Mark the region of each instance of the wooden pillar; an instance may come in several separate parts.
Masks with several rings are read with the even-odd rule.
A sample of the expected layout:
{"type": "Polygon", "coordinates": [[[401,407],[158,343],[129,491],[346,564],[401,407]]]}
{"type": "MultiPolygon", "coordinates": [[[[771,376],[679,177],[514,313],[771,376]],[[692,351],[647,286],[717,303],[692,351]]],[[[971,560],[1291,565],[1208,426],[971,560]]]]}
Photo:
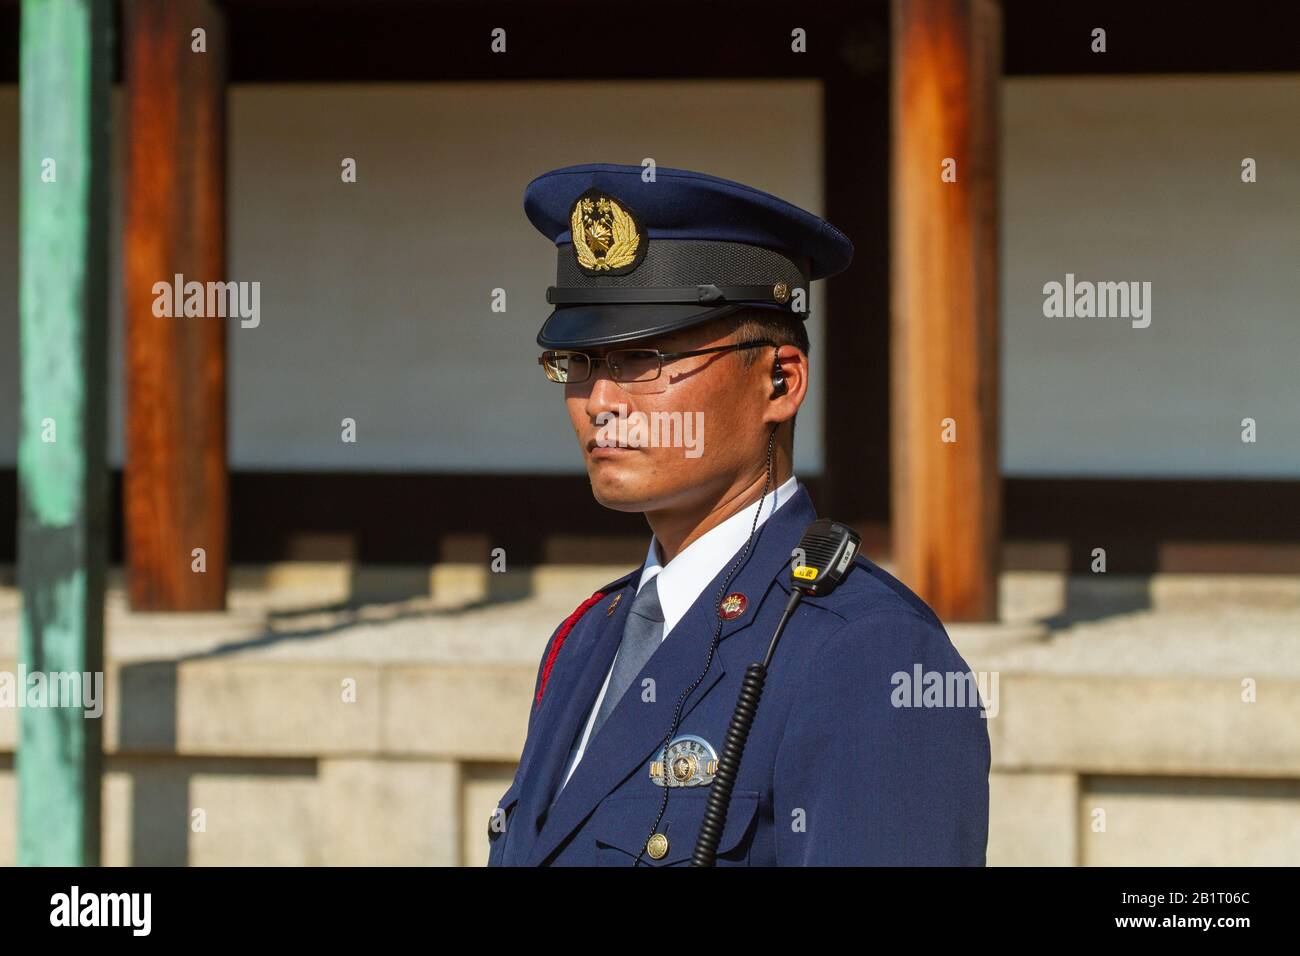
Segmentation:
{"type": "Polygon", "coordinates": [[[110,0],[25,0],[21,9],[20,53],[19,268],[20,423],[18,457],[19,501],[18,575],[23,597],[15,693],[22,696],[17,754],[18,862],[23,865],[58,866],[99,865],[102,722],[95,714],[95,698],[102,705],[104,575],[106,558],[106,421],[108,140],[112,18],[110,0]]]}
{"type": "Polygon", "coordinates": [[[226,333],[231,319],[211,315],[197,316],[159,316],[155,305],[164,284],[218,281],[225,280],[225,43],[223,18],[217,5],[206,0],[125,0],[126,133],[128,144],[125,196],[126,401],[125,536],[130,600],[133,609],[162,611],[223,609],[225,601],[227,538],[226,403],[226,333]]]}
{"type": "Polygon", "coordinates": [[[893,528],[898,575],[948,620],[996,619],[1000,526],[997,280],[997,159],[1001,16],[997,0],[893,0],[892,292],[893,528]]]}

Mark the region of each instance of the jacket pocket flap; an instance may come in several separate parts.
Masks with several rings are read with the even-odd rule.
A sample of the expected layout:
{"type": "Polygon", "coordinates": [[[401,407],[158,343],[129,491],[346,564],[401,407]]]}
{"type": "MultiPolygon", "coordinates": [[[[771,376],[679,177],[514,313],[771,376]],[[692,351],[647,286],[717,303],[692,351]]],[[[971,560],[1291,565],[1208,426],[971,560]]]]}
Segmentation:
{"type": "MultiPolygon", "coordinates": [[[[593,816],[590,826],[598,844],[616,848],[635,858],[639,853],[644,864],[661,866],[688,861],[692,856],[702,823],[709,790],[702,788],[672,788],[664,815],[656,831],[668,839],[668,852],[657,861],[643,851],[662,798],[661,793],[612,796],[602,802],[593,816]]],[[[735,849],[748,832],[757,810],[759,794],[753,790],[734,790],[718,851],[720,857],[735,849]]]]}

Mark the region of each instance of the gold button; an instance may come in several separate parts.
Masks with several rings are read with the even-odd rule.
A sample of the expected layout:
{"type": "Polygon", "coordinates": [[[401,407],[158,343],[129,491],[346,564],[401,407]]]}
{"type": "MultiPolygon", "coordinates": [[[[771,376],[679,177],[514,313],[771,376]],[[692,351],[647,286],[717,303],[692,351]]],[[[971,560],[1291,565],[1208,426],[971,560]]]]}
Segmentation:
{"type": "Polygon", "coordinates": [[[783,303],[789,298],[790,294],[788,285],[783,282],[779,282],[774,285],[773,292],[773,296],[776,301],[783,303]]]}
{"type": "Polygon", "coordinates": [[[648,839],[646,847],[648,853],[651,858],[655,860],[660,860],[665,856],[668,850],[668,839],[661,833],[655,833],[648,839]]]}

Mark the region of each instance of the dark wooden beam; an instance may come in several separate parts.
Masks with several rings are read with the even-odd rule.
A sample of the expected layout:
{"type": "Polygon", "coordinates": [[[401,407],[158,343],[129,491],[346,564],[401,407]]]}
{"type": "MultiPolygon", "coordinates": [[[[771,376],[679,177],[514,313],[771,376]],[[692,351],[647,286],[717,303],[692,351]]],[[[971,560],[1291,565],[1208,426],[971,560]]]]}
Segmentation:
{"type": "MultiPolygon", "coordinates": [[[[641,516],[610,512],[593,501],[586,475],[564,475],[234,471],[230,474],[231,562],[256,563],[333,555],[319,551],[311,555],[312,542],[350,539],[349,558],[372,564],[421,564],[439,560],[482,560],[482,540],[511,541],[513,563],[637,563],[644,555],[648,531],[641,516]],[[457,509],[429,509],[429,500],[457,500],[465,505],[457,509]],[[584,528],[581,538],[572,536],[572,527],[584,528]]],[[[1192,571],[1211,573],[1300,573],[1300,481],[1253,479],[1034,478],[1003,478],[1004,569],[1090,572],[1093,547],[1106,546],[1109,573],[1137,574],[1192,571]]],[[[0,584],[10,584],[15,551],[16,473],[0,468],[0,584]]],[[[866,519],[863,550],[875,561],[892,561],[887,525],[866,519]]],[[[124,556],[121,507],[110,506],[107,517],[109,561],[117,564],[124,556]]],[[[832,514],[821,478],[805,476],[819,513],[832,514]]],[[[109,502],[121,502],[121,473],[111,473],[109,502]]]]}
{"type": "Polygon", "coordinates": [[[634,4],[612,4],[598,0],[568,0],[560,6],[544,2],[390,0],[358,4],[355,0],[315,0],[311,4],[311,40],[304,38],[302,4],[261,0],[226,0],[225,9],[240,41],[230,47],[233,82],[468,81],[546,78],[596,83],[609,79],[783,77],[820,76],[834,59],[848,26],[866,7],[883,7],[885,0],[830,0],[815,4],[771,0],[658,0],[651,17],[634,4]],[[791,30],[807,30],[808,54],[791,52],[791,30]],[[505,30],[506,54],[491,49],[492,30],[505,30]]]}
{"type": "Polygon", "coordinates": [[[215,317],[161,317],[154,314],[155,283],[172,284],[174,275],[201,282],[225,280],[225,35],[220,7],[207,0],[126,0],[125,11],[127,92],[125,133],[128,141],[125,199],[126,399],[125,521],[130,599],[134,609],[164,611],[222,609],[225,601],[227,545],[226,407],[226,319],[215,317]],[[194,52],[191,37],[194,29],[206,30],[206,52],[194,52]],[[206,571],[193,571],[196,550],[202,549],[206,571]]]}
{"type": "Polygon", "coordinates": [[[946,620],[996,619],[1001,495],[998,452],[997,183],[997,108],[1000,84],[1000,26],[997,0],[894,0],[892,222],[893,530],[898,573],[946,620]],[[944,181],[944,163],[955,162],[955,181],[944,181]]]}
{"type": "Polygon", "coordinates": [[[1096,0],[1071,3],[1036,0],[1003,0],[1005,75],[1081,75],[1292,72],[1300,70],[1300,4],[1270,0],[1236,0],[1228,7],[1219,0],[1096,0]],[[1092,52],[1092,31],[1097,28],[1106,30],[1106,53],[1092,52]]]}
{"type": "MultiPolygon", "coordinates": [[[[792,0],[664,0],[650,19],[634,3],[620,7],[600,3],[566,4],[564,17],[555,17],[552,5],[532,0],[469,0],[459,3],[414,0],[318,0],[310,3],[311,41],[303,38],[304,0],[225,0],[233,83],[421,81],[472,81],[502,79],[591,79],[585,60],[558,53],[586,35],[572,24],[595,21],[618,42],[619,56],[601,60],[601,78],[825,75],[826,61],[819,57],[772,56],[772,37],[796,22],[814,37],[832,36],[843,43],[843,24],[887,4],[884,0],[829,0],[812,6],[792,0]],[[493,56],[470,40],[503,23],[518,40],[507,57],[493,56]],[[683,44],[682,22],[700,45],[683,44]],[[438,56],[427,55],[431,44],[437,44],[438,56]]],[[[1050,3],[1043,0],[1004,0],[1006,75],[1228,73],[1292,72],[1300,70],[1300,4],[1268,0],[1234,0],[1229,17],[1220,0],[1091,0],[1087,3],[1050,3]],[[1110,42],[1107,55],[1094,55],[1089,48],[1090,31],[1105,26],[1110,42]]],[[[17,81],[18,0],[0,0],[0,83],[17,81]]]]}

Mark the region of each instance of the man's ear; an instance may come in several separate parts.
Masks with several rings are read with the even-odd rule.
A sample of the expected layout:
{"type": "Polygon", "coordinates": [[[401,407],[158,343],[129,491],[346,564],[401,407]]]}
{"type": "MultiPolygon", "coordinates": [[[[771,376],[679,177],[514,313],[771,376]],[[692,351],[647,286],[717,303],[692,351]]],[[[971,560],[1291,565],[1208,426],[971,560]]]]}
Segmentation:
{"type": "Polygon", "coordinates": [[[808,362],[806,354],[793,345],[784,345],[777,348],[772,362],[768,367],[770,376],[767,382],[769,389],[769,400],[766,405],[763,420],[767,423],[779,423],[792,420],[802,404],[806,395],[808,386],[808,362]]]}

